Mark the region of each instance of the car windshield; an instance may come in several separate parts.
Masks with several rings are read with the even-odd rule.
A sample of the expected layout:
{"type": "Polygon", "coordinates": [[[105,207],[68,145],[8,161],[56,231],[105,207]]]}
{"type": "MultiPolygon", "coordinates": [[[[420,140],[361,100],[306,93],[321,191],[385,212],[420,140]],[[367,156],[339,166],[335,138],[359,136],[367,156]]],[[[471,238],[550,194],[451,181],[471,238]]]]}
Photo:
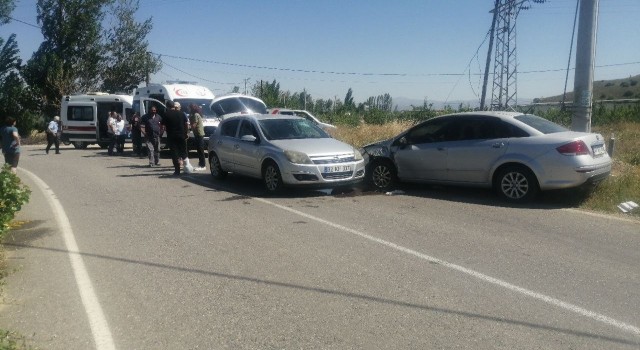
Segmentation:
{"type": "Polygon", "coordinates": [[[328,134],[314,124],[305,119],[286,119],[270,119],[260,120],[259,124],[265,136],[269,140],[301,139],[331,138],[328,134]]]}
{"type": "Polygon", "coordinates": [[[204,118],[214,118],[215,114],[210,107],[212,99],[190,99],[184,98],[186,99],[175,99],[175,101],[180,103],[182,112],[189,113],[189,107],[191,104],[195,104],[200,107],[204,118]]]}
{"type": "Polygon", "coordinates": [[[569,131],[568,129],[562,126],[552,122],[546,119],[533,115],[526,114],[524,115],[516,116],[515,119],[543,133],[548,134],[569,131]]]}

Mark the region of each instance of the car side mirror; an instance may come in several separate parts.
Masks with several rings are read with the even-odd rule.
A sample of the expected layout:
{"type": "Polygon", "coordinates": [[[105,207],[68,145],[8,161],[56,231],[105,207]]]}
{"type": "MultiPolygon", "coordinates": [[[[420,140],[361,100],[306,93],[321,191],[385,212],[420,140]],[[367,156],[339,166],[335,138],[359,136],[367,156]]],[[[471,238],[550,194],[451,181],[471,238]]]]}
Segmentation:
{"type": "Polygon", "coordinates": [[[259,141],[255,136],[251,135],[245,135],[241,137],[241,141],[252,143],[258,143],[259,141]]]}
{"type": "Polygon", "coordinates": [[[396,143],[399,147],[400,149],[404,149],[408,144],[408,142],[405,136],[402,137],[396,141],[396,143]]]}

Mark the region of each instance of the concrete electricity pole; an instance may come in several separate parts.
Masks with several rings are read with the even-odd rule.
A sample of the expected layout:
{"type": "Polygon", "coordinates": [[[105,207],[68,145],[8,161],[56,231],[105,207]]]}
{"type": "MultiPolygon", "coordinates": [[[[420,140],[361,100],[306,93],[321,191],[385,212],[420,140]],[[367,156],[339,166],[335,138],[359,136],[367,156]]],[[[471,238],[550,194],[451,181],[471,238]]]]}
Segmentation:
{"type": "Polygon", "coordinates": [[[576,54],[576,66],[574,82],[574,114],[572,118],[571,130],[577,131],[590,132],[591,128],[592,99],[593,91],[593,81],[596,43],[597,21],[599,0],[580,0],[579,21],[576,54]]]}

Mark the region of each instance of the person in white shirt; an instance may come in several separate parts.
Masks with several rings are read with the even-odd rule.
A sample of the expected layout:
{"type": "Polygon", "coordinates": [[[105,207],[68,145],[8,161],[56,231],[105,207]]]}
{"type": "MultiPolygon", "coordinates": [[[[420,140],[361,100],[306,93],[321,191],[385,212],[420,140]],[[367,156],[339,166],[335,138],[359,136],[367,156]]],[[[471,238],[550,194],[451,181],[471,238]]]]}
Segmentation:
{"type": "Polygon", "coordinates": [[[60,116],[55,116],[49,123],[46,130],[47,139],[46,154],[49,154],[49,150],[53,144],[55,147],[56,154],[60,154],[59,148],[59,144],[60,138],[59,139],[60,131],[60,124],[59,126],[60,116]]]}
{"type": "Polygon", "coordinates": [[[117,119],[116,121],[117,113],[114,111],[110,111],[109,114],[107,121],[106,128],[107,126],[107,133],[110,139],[110,142],[108,148],[108,155],[113,155],[113,151],[116,146],[117,141],[116,134],[116,125],[117,119]]]}
{"type": "Polygon", "coordinates": [[[116,119],[116,128],[115,132],[116,140],[116,149],[118,153],[123,153],[124,151],[124,146],[126,139],[127,135],[127,131],[125,128],[125,124],[126,124],[124,120],[120,114],[117,114],[116,119]]]}

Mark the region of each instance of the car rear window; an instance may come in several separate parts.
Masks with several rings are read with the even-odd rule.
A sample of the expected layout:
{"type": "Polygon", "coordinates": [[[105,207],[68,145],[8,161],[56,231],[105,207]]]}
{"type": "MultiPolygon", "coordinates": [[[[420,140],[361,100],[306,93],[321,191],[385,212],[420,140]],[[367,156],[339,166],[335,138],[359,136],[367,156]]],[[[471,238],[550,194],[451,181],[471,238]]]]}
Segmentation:
{"type": "Polygon", "coordinates": [[[548,120],[535,115],[526,114],[524,115],[517,116],[513,118],[543,133],[548,134],[569,131],[568,129],[562,126],[548,120]]]}

